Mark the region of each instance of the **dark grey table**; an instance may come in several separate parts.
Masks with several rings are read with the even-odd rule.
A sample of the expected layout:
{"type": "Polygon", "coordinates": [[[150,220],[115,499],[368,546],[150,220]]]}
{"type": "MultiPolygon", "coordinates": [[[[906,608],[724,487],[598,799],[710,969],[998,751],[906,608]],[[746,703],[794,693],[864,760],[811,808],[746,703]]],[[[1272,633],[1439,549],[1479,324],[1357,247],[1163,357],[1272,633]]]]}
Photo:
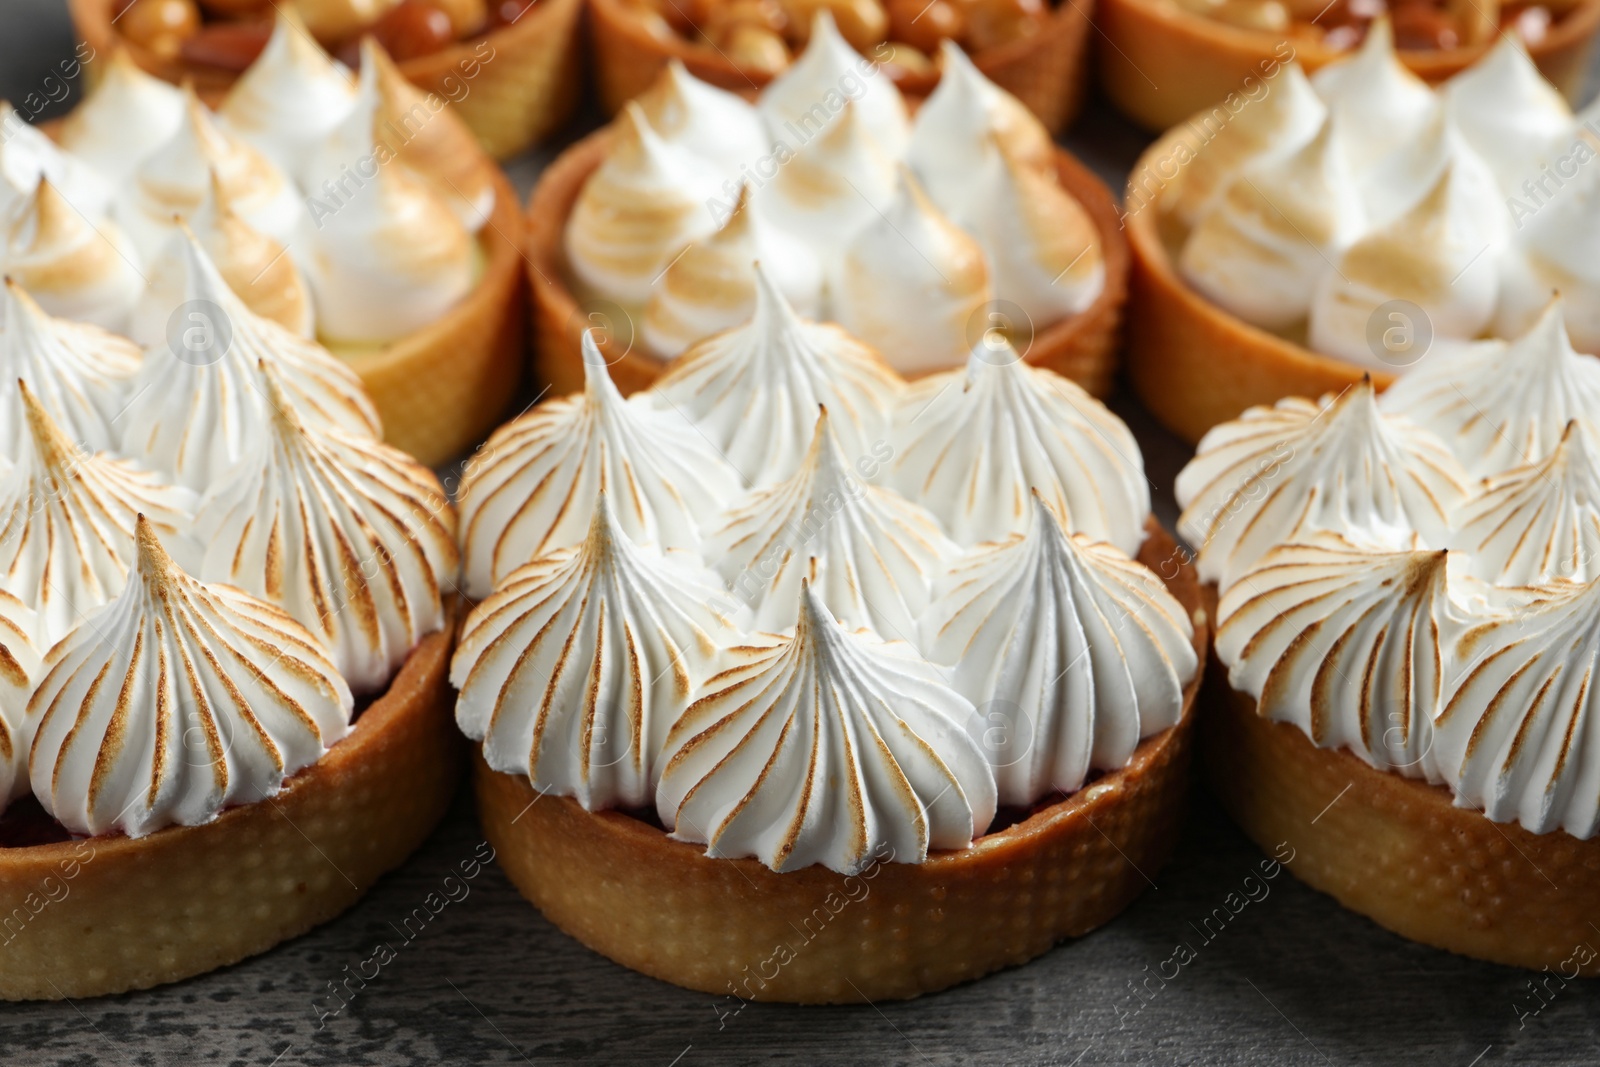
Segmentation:
{"type": "MultiPolygon", "coordinates": [[[[734,1018],[720,1019],[722,999],[672,987],[618,967],[556,931],[490,866],[347,1005],[331,991],[467,856],[482,840],[465,793],[421,851],[344,916],[305,937],[231,968],[154,991],[65,1004],[0,1005],[0,1065],[467,1065],[587,1062],[672,1067],[738,1063],[963,1065],[968,1064],[1234,1064],[1263,1065],[1406,1064],[1412,1067],[1600,1063],[1600,986],[1570,985],[1537,1015],[1519,1021],[1516,1004],[1527,1004],[1528,973],[1466,960],[1403,941],[1284,875],[1208,940],[1201,924],[1254,870],[1262,855],[1200,790],[1177,854],[1144,895],[1113,924],[1024,966],[917,1002],[846,1008],[747,1007],[734,1018]],[[1181,941],[1198,955],[1169,982],[1155,975],[1181,941]]],[[[19,99],[42,83],[73,45],[63,0],[0,0],[0,95],[19,99]]],[[[1117,187],[1146,138],[1095,103],[1067,142],[1117,187]]],[[[1164,521],[1173,520],[1170,486],[1187,453],[1124,397],[1116,405],[1140,436],[1164,521]]],[[[515,163],[512,175],[527,189],[549,152],[515,163]]]]}

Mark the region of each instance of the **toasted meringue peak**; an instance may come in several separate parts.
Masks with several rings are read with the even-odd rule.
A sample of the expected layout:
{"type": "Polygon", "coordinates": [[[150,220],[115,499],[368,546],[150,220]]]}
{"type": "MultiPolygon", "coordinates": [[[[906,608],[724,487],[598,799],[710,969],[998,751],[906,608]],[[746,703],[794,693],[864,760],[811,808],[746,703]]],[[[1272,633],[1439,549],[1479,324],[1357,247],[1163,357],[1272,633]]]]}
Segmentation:
{"type": "Polygon", "coordinates": [[[689,703],[693,687],[719,668],[718,651],[740,641],[732,603],[721,582],[688,554],[664,556],[636,545],[622,529],[604,492],[594,508],[588,535],[578,546],[559,549],[517,569],[469,618],[452,664],[451,680],[460,690],[456,719],[469,738],[482,741],[485,760],[497,771],[527,776],[538,791],[573,796],[588,810],[644,807],[652,802],[668,731],[689,703]]]}
{"type": "Polygon", "coordinates": [[[29,786],[27,762],[32,735],[32,724],[27,717],[27,706],[39,668],[39,655],[32,637],[37,625],[35,613],[20,600],[0,589],[0,812],[12,800],[27,793],[29,786]]]}
{"type": "Polygon", "coordinates": [[[314,428],[334,426],[358,435],[382,436],[378,413],[354,372],[319,346],[254,313],[230,289],[198,241],[185,232],[183,304],[173,310],[165,341],[148,350],[130,388],[131,400],[118,422],[124,452],[142,457],[181,484],[202,491],[221,479],[259,438],[270,415],[259,365],[264,360],[278,371],[301,417],[314,428]]]}
{"type": "Polygon", "coordinates": [[[1082,786],[1090,770],[1111,771],[1125,766],[1140,740],[1176,724],[1182,715],[1185,687],[1199,669],[1190,619],[1155,574],[1111,545],[1066,532],[1060,520],[1034,493],[1028,533],[978,547],[955,562],[935,586],[932,602],[921,623],[921,647],[932,662],[950,666],[954,687],[978,708],[969,728],[993,766],[1001,804],[1027,807],[1054,789],[1069,794],[1082,786]]]}
{"type": "Polygon", "coordinates": [[[922,862],[931,849],[963,849],[993,821],[997,789],[984,755],[963,728],[975,709],[907,645],[840,626],[817,591],[801,585],[795,635],[766,648],[733,650],[740,662],[712,678],[670,732],[655,804],[676,839],[706,843],[708,857],[754,857],[779,872],[820,864],[844,874],[855,874],[874,862],[922,862]]]}
{"type": "Polygon", "coordinates": [[[1316,403],[1289,397],[1270,407],[1252,407],[1237,420],[1214,427],[1200,442],[1196,456],[1178,475],[1175,492],[1180,506],[1179,533],[1198,550],[1198,569],[1203,580],[1217,583],[1225,591],[1272,547],[1325,530],[1349,533],[1381,545],[1407,544],[1414,529],[1427,549],[1450,546],[1450,518],[1468,495],[1467,478],[1458,461],[1436,437],[1403,418],[1384,415],[1379,408],[1369,379],[1336,396],[1329,394],[1316,403]]]}
{"type": "Polygon", "coordinates": [[[1492,170],[1463,136],[1448,108],[1435,108],[1411,137],[1370,168],[1361,186],[1368,228],[1387,227],[1411,210],[1438,184],[1445,169],[1452,170],[1452,196],[1460,200],[1463,213],[1471,214],[1492,238],[1496,252],[1507,239],[1506,202],[1492,170]]]}
{"type": "Polygon", "coordinates": [[[1098,232],[1086,209],[1057,183],[1054,174],[1021,162],[1007,150],[996,147],[983,174],[976,207],[972,209],[970,229],[984,251],[994,296],[1015,304],[1040,327],[1086,310],[1100,296],[1105,284],[1105,264],[1098,232]]]}
{"type": "Polygon", "coordinates": [[[1267,329],[1285,329],[1307,318],[1315,288],[1332,263],[1361,233],[1363,208],[1344,159],[1334,146],[1333,125],[1326,121],[1316,136],[1291,154],[1265,157],[1246,167],[1191,231],[1181,253],[1180,268],[1187,280],[1206,296],[1244,320],[1267,329]]]}
{"type": "Polygon", "coordinates": [[[877,353],[832,324],[803,321],[785,299],[763,263],[756,266],[754,314],[747,325],[707,339],[685,353],[643,397],[655,407],[687,417],[725,455],[738,456],[741,470],[755,486],[768,485],[794,474],[811,448],[819,406],[826,406],[842,454],[874,471],[889,454],[889,424],[903,385],[877,353]]]}
{"type": "Polygon", "coordinates": [[[973,352],[964,369],[915,382],[901,404],[895,430],[896,457],[891,467],[891,483],[909,498],[927,503],[953,538],[964,546],[1026,532],[1031,524],[1031,494],[1037,490],[1045,504],[1061,515],[1068,531],[1111,543],[1131,556],[1143,541],[1152,504],[1138,444],[1125,424],[1079,386],[1053,372],[1028,366],[1006,341],[986,338],[973,352]]]}
{"type": "Polygon", "coordinates": [[[966,360],[973,324],[991,298],[991,284],[982,249],[977,242],[939,213],[907,169],[901,168],[895,200],[885,214],[876,214],[848,245],[832,295],[834,316],[849,332],[881,351],[894,368],[908,375],[947,368],[966,360]]]}
{"type": "Polygon", "coordinates": [[[754,165],[767,152],[770,142],[758,111],[743,98],[699,79],[689,73],[679,58],[672,58],[647,92],[636,98],[651,128],[665,141],[687,151],[715,166],[720,176],[739,181],[741,170],[754,165]]]}
{"type": "Polygon", "coordinates": [[[1433,90],[1401,62],[1395,51],[1392,27],[1386,15],[1371,22],[1360,50],[1352,57],[1323,67],[1312,77],[1312,85],[1326,103],[1340,132],[1354,171],[1360,175],[1394,149],[1406,143],[1439,106],[1433,90]]]}
{"type": "Polygon", "coordinates": [[[348,70],[333,61],[314,40],[293,8],[278,7],[275,25],[266,45],[253,64],[235,81],[219,109],[220,122],[290,175],[301,175],[314,148],[348,114],[354,103],[354,85],[348,70]]]}
{"type": "Polygon", "coordinates": [[[248,224],[286,246],[293,244],[305,221],[304,207],[294,185],[280,168],[236,135],[223,128],[190,88],[186,88],[186,113],[176,132],[140,165],[118,196],[114,213],[145,259],[157,257],[174,229],[174,218],[193,216],[211,193],[213,172],[225,193],[223,198],[248,224]]]}
{"type": "Polygon", "coordinates": [[[1054,147],[1048,131],[1018,99],[983,76],[955,41],[947,38],[941,44],[941,77],[934,91],[919,109],[913,123],[907,161],[933,200],[951,219],[968,226],[974,206],[983,204],[982,179],[1003,149],[1015,165],[1053,176],[1054,147]]]}
{"type": "Polygon", "coordinates": [[[1457,521],[1459,546],[1470,555],[1472,574],[1486,581],[1513,586],[1533,586],[1564,578],[1585,583],[1600,576],[1600,473],[1592,433],[1569,421],[1561,441],[1545,459],[1488,479],[1482,493],[1465,504],[1457,521]]]}
{"type": "Polygon", "coordinates": [[[1512,343],[1493,342],[1470,346],[1423,362],[1387,390],[1380,405],[1433,432],[1449,446],[1473,477],[1484,477],[1542,460],[1554,450],[1567,424],[1575,419],[1589,421],[1600,411],[1600,361],[1576,353],[1568,340],[1561,300],[1550,300],[1530,331],[1512,343]]]}
{"type": "MultiPolygon", "coordinates": [[[[251,227],[232,210],[225,200],[226,192],[213,174],[212,192],[186,223],[217,268],[229,288],[257,315],[275,322],[301,337],[315,337],[315,315],[309,288],[293,257],[276,241],[251,227]]],[[[176,230],[145,272],[148,281],[131,317],[128,334],[144,347],[164,346],[173,310],[185,301],[187,236],[176,230]]]]}
{"type": "Polygon", "coordinates": [[[834,265],[852,237],[893,203],[895,188],[895,159],[865,123],[855,101],[845,101],[837,118],[819,133],[790,147],[781,137],[777,151],[790,151],[775,177],[754,198],[754,208],[809,245],[822,264],[834,265]]]}
{"type": "Polygon", "coordinates": [[[1595,678],[1600,657],[1600,579],[1584,583],[1558,582],[1543,589],[1543,598],[1484,621],[1460,642],[1458,669],[1434,724],[1435,738],[1433,758],[1460,805],[1479,809],[1496,822],[1516,821],[1534,834],[1562,830],[1582,840],[1593,837],[1600,825],[1600,776],[1594,772],[1600,756],[1594,727],[1597,715],[1595,678]]]}
{"type": "Polygon", "coordinates": [[[613,139],[607,158],[585,183],[565,229],[564,241],[568,262],[580,286],[636,307],[644,304],[656,279],[685,246],[716,231],[718,221],[711,205],[721,199],[717,174],[709,164],[660,138],[636,103],[629,103],[612,123],[613,139]]]}
{"type": "Polygon", "coordinates": [[[26,382],[33,396],[69,439],[94,452],[111,450],[117,437],[111,424],[121,410],[128,385],[140,364],[139,348],[126,340],[89,325],[51,317],[14,281],[6,278],[0,300],[0,321],[6,325],[0,332],[0,455],[12,458],[24,452],[24,441],[31,433],[18,380],[26,382]]]}
{"type": "Polygon", "coordinates": [[[843,38],[826,6],[817,6],[807,46],[802,54],[762,92],[758,106],[775,141],[791,144],[804,143],[836,121],[849,100],[872,138],[893,158],[901,158],[909,141],[910,128],[905,101],[891,79],[875,64],[858,54],[843,38]]]}
{"type": "Polygon", "coordinates": [[[1395,300],[1407,301],[1423,310],[1434,338],[1467,340],[1476,337],[1492,320],[1499,287],[1496,258],[1504,239],[1504,225],[1494,211],[1484,213],[1476,184],[1467,171],[1451,163],[1417,205],[1389,225],[1370,231],[1347,250],[1324,276],[1311,304],[1308,339],[1314,349],[1366,366],[1387,369],[1369,344],[1368,331],[1378,307],[1395,300]]]}
{"type": "Polygon", "coordinates": [[[167,484],[129,461],[83,450],[59,427],[23,381],[16,385],[26,419],[26,433],[0,478],[0,585],[22,597],[38,611],[40,646],[47,647],[120,591],[133,560],[135,518],[141,513],[167,537],[186,530],[196,502],[193,493],[167,484]]]}
{"type": "Polygon", "coordinates": [[[843,454],[824,410],[817,420],[809,452],[797,471],[784,481],[754,491],[723,515],[719,528],[709,534],[705,556],[740,598],[754,607],[756,628],[776,632],[792,623],[795,595],[808,579],[847,627],[870,627],[889,639],[914,640],[918,617],[926,607],[932,580],[956,550],[927,511],[892,491],[864,483],[854,462],[843,454]]]}
{"type": "Polygon", "coordinates": [[[282,611],[230,587],[204,583],[186,574],[165,552],[149,522],[139,522],[134,573],[119,595],[51,650],[28,713],[38,724],[29,762],[33,791],[47,811],[74,834],[97,835],[117,830],[138,838],[169,825],[197,825],[212,821],[225,807],[262,800],[279,792],[285,779],[319,758],[348,732],[353,703],[350,691],[312,637],[282,611]]]}
{"type": "Polygon", "coordinates": [[[1468,141],[1493,170],[1502,188],[1511,193],[1553,144],[1569,140],[1573,115],[1564,97],[1537,71],[1518,33],[1505,33],[1483,59],[1450,79],[1441,89],[1445,107],[1468,141]]]}
{"type": "Polygon", "coordinates": [[[196,512],[193,531],[206,550],[199,572],[204,579],[229,583],[279,606],[320,640],[354,693],[380,692],[418,641],[444,626],[441,588],[453,590],[459,566],[454,512],[434,475],[404,454],[367,436],[330,428],[311,433],[297,414],[273,367],[263,362],[259,371],[270,415],[264,446],[251,449],[229,475],[208,489],[196,512]]]}
{"type": "Polygon", "coordinates": [[[175,134],[184,117],[183,95],[178,89],[141,69],[125,47],[115,48],[99,80],[80,103],[61,122],[58,139],[63,148],[95,169],[109,183],[122,184],[146,157],[175,134]]]}
{"type": "MultiPolygon", "coordinates": [[[[1160,185],[1160,208],[1187,227],[1195,225],[1234,180],[1241,169],[1253,161],[1294,151],[1314,137],[1326,120],[1327,110],[1298,64],[1291,62],[1265,83],[1267,91],[1241,107],[1229,120],[1220,123],[1210,114],[1191,120],[1191,127],[1206,137],[1186,160],[1177,180],[1160,185]]],[[[1136,189],[1151,181],[1163,181],[1160,175],[1135,175],[1136,189]]]]}
{"type": "Polygon", "coordinates": [[[47,135],[21,118],[9,102],[0,100],[0,220],[10,215],[21,200],[31,194],[42,180],[50,181],[87,220],[101,221],[113,192],[106,180],[84,161],[58,147],[47,135]]]}
{"type": "Polygon", "coordinates": [[[1257,698],[1262,716],[1296,725],[1321,748],[1347,748],[1375,768],[1439,782],[1440,776],[1429,754],[1434,744],[1433,727],[1454,643],[1471,620],[1451,598],[1447,551],[1416,548],[1380,548],[1322,533],[1303,544],[1289,543],[1269,551],[1230,588],[1220,602],[1216,652],[1229,669],[1230,685],[1257,698]]]}
{"type": "Polygon", "coordinates": [[[125,329],[132,309],[145,282],[137,253],[121,228],[107,218],[92,222],[47,179],[42,179],[30,195],[18,203],[5,229],[5,243],[0,255],[6,274],[27,289],[50,314],[94,324],[119,333],[125,329]]]}
{"type": "Polygon", "coordinates": [[[809,248],[796,237],[774,225],[749,205],[750,191],[745,187],[725,224],[717,232],[690,245],[668,268],[655,284],[645,311],[641,334],[651,349],[663,357],[674,357],[698,341],[748,321],[757,301],[754,262],[766,263],[768,275],[800,313],[812,319],[819,316],[823,280],[821,266],[809,248]]]}
{"type": "Polygon", "coordinates": [[[741,491],[741,476],[703,434],[679,414],[625,401],[612,383],[604,361],[590,334],[583,339],[586,386],[582,393],[544,403],[496,430],[469,467],[460,498],[467,595],[483,599],[518,566],[556,550],[583,542],[600,492],[610,492],[619,527],[635,540],[667,549],[698,549],[701,540],[698,521],[708,521],[741,491]]]}

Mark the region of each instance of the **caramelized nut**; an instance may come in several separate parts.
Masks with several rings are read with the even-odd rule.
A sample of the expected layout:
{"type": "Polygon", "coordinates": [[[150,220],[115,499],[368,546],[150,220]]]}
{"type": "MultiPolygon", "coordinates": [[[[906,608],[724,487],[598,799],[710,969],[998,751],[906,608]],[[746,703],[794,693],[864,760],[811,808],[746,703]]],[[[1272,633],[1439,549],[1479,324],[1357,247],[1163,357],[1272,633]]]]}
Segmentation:
{"type": "Polygon", "coordinates": [[[272,31],[272,24],[266,21],[213,23],[203,27],[193,36],[183,41],[180,54],[184,61],[193,64],[214,67],[225,71],[241,72],[254,62],[266,45],[272,31]]]}
{"type": "Polygon", "coordinates": [[[902,73],[914,76],[923,77],[933,75],[937,69],[932,59],[914,46],[902,41],[890,41],[876,47],[871,54],[872,58],[877,61],[884,72],[893,78],[902,73]]]}
{"type": "Polygon", "coordinates": [[[168,59],[177,58],[183,41],[198,32],[201,23],[199,11],[193,0],[133,0],[120,14],[115,24],[127,39],[168,59]]]}
{"type": "Polygon", "coordinates": [[[775,75],[783,70],[788,64],[790,56],[783,39],[771,31],[758,26],[740,25],[731,28],[728,38],[721,46],[729,59],[741,68],[775,75]]]}
{"type": "Polygon", "coordinates": [[[733,26],[744,25],[758,26],[782,37],[788,25],[787,12],[778,0],[734,0],[717,6],[703,25],[705,36],[719,44],[726,40],[733,26]]]}
{"type": "Polygon", "coordinates": [[[887,37],[889,17],[879,0],[785,0],[790,22],[789,37],[799,48],[808,41],[812,23],[818,10],[825,9],[831,13],[842,36],[858,51],[864,54],[887,37]]]}
{"type": "Polygon", "coordinates": [[[965,19],[962,10],[949,0],[888,0],[889,36],[892,40],[909,44],[922,53],[929,54],[937,52],[941,41],[947,38],[959,39],[965,31],[965,19]]]}
{"type": "Polygon", "coordinates": [[[965,0],[967,29],[965,42],[969,51],[975,52],[1031,36],[1037,32],[1046,14],[1042,0],[965,0]]]}
{"type": "Polygon", "coordinates": [[[438,51],[454,40],[453,27],[449,17],[440,7],[422,0],[403,0],[372,26],[371,33],[395,61],[399,62],[438,51]]]}
{"type": "Polygon", "coordinates": [[[1412,50],[1440,50],[1456,47],[1460,41],[1458,30],[1450,19],[1431,5],[1419,4],[1408,4],[1393,8],[1391,16],[1396,48],[1412,50]]]}
{"type": "Polygon", "coordinates": [[[460,40],[471,38],[485,31],[489,21],[488,4],[487,0],[432,0],[442,10],[451,21],[453,39],[460,40]]]}

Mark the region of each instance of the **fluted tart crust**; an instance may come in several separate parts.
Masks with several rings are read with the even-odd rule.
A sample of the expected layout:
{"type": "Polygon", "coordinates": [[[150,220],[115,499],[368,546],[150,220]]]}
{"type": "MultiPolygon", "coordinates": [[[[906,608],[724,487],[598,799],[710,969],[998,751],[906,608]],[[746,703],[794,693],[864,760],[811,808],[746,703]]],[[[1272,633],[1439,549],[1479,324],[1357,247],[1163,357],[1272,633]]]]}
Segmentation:
{"type": "MultiPolygon", "coordinates": [[[[1140,743],[1128,765],[958,851],[932,852],[923,863],[890,863],[887,856],[848,877],[819,865],[779,874],[756,859],[709,859],[701,846],[671,839],[659,827],[621,812],[587,812],[573,798],[538,794],[525,776],[495,772],[475,754],[474,775],[480,819],[503,867],[521,892],[565,932],[621,964],[681,986],[745,1000],[821,1003],[906,999],[1033,959],[1063,938],[1081,936],[1113,918],[1144,890],[1177,841],[1188,783],[1198,673],[1185,689],[1179,724],[1140,743]]],[[[1193,645],[1203,661],[1210,637],[1198,578],[1181,559],[1173,539],[1152,520],[1139,560],[1160,575],[1194,621],[1193,645]]]]}

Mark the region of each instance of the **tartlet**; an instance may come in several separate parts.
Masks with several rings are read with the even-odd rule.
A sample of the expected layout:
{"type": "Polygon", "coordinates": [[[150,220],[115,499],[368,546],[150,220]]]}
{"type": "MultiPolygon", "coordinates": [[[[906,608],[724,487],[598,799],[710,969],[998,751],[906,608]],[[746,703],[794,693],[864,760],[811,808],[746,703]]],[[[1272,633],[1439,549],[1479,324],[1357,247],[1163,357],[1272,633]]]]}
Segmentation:
{"type": "Polygon", "coordinates": [[[1528,327],[1555,288],[1570,295],[1570,323],[1580,349],[1600,349],[1600,333],[1591,324],[1592,287],[1583,270],[1570,267],[1593,203],[1583,192],[1559,187],[1589,181],[1574,163],[1594,152],[1587,113],[1574,117],[1513,41],[1503,41],[1480,63],[1434,92],[1403,70],[1393,58],[1386,24],[1378,22],[1358,57],[1326,68],[1310,81],[1291,63],[1263,85],[1268,91],[1219,122],[1203,114],[1163,135],[1141,158],[1130,179],[1125,217],[1133,260],[1131,295],[1140,312],[1129,321],[1128,376],[1144,404],[1163,424],[1190,442],[1253,405],[1344,389],[1369,375],[1378,388],[1479,338],[1515,336],[1528,327]]]}
{"type": "MultiPolygon", "coordinates": [[[[539,0],[529,3],[524,14],[477,37],[452,43],[435,51],[405,59],[400,66],[406,77],[421,90],[451,101],[458,114],[491,155],[502,160],[517,155],[556,130],[572,112],[578,97],[580,77],[577,42],[582,0],[539,0]]],[[[227,65],[187,58],[128,38],[112,14],[119,0],[70,0],[69,6],[79,38],[96,54],[104,57],[125,49],[141,68],[173,84],[192,82],[209,104],[220,102],[266,37],[257,26],[249,26],[251,42],[241,55],[236,47],[227,48],[227,65]]],[[[331,39],[320,43],[327,47],[345,42],[331,39]]],[[[91,79],[98,76],[94,63],[88,65],[91,79]]]]}
{"type": "MultiPolygon", "coordinates": [[[[1162,131],[1233,97],[1252,93],[1286,61],[1298,61],[1309,73],[1343,59],[1356,38],[1348,36],[1338,48],[1328,46],[1310,25],[1295,33],[1235,25],[1188,10],[1175,0],[1101,0],[1095,24],[1102,34],[1096,52],[1100,87],[1118,110],[1149,130],[1162,131]]],[[[1582,91],[1600,15],[1600,3],[1582,0],[1567,7],[1539,36],[1526,38],[1528,49],[1545,76],[1574,101],[1582,91]]],[[[1399,54],[1404,65],[1429,83],[1440,83],[1479,61],[1493,44],[1497,31],[1490,27],[1478,42],[1442,48],[1407,47],[1399,54]]],[[[1491,6],[1463,5],[1458,8],[1475,19],[1491,6]]],[[[1325,23],[1317,4],[1306,11],[1325,23]]],[[[1235,8],[1255,6],[1248,1],[1235,8]]]]}
{"type": "Polygon", "coordinates": [[[913,997],[1028,959],[1111,918],[1137,894],[1170,850],[1182,812],[1187,749],[1208,629],[1195,578],[1149,515],[1148,487],[1132,436],[1104,407],[1066,379],[980,345],[966,368],[903,385],[874,351],[832,325],[799,319],[763,265],[751,322],[692,346],[653,387],[623,399],[592,337],[585,341],[585,392],[539,405],[492,436],[462,491],[466,590],[479,598],[452,666],[461,729],[480,743],[476,773],[481,822],[510,878],[555,923],[600,953],[669,982],[748,1000],[831,1002],[913,997]]]}
{"type": "MultiPolygon", "coordinates": [[[[988,83],[953,47],[946,47],[953,74],[918,111],[930,133],[910,136],[911,170],[886,170],[908,139],[899,95],[888,83],[875,83],[816,134],[800,141],[786,113],[785,97],[809,98],[803,89],[780,79],[763,99],[764,120],[736,98],[698,81],[677,65],[611,125],[569,148],[545,171],[529,205],[527,250],[534,307],[536,376],[561,392],[582,386],[581,340],[588,329],[600,328],[602,349],[624,393],[647,386],[683,345],[740,320],[754,297],[748,261],[761,258],[782,268],[787,296],[806,311],[828,299],[827,318],[842,310],[837,296],[858,290],[851,325],[903,372],[914,375],[959,364],[976,339],[991,331],[1008,335],[1034,364],[1058,370],[1100,396],[1109,393],[1116,367],[1115,346],[1126,289],[1127,251],[1110,193],[1082,164],[1054,145],[1015,100],[988,83]],[[957,228],[941,205],[980,186],[984,166],[998,167],[1004,158],[1017,192],[991,199],[1014,205],[1016,223],[996,212],[993,233],[1015,233],[1003,250],[1016,282],[989,281],[998,261],[987,247],[974,248],[972,222],[957,228]],[[841,280],[846,243],[866,241],[873,215],[861,196],[916,208],[877,227],[899,244],[914,227],[920,256],[891,256],[892,247],[875,248],[879,263],[862,258],[860,285],[841,280]],[[867,280],[885,273],[883,262],[930,265],[926,296],[894,299],[867,280]],[[830,207],[826,196],[784,192],[815,180],[830,183],[853,202],[830,207]],[[887,334],[919,329],[939,351],[872,336],[871,316],[887,334]],[[613,214],[602,202],[610,194],[644,205],[633,216],[613,214]],[[607,232],[608,219],[639,227],[642,237],[607,232]],[[586,284],[571,256],[584,247],[591,276],[586,284]],[[607,163],[619,152],[635,162],[611,177],[607,163]],[[752,169],[781,158],[771,178],[752,169]],[[668,183],[651,189],[628,188],[635,181],[668,183]],[[964,256],[933,266],[938,255],[964,256]],[[651,344],[667,333],[671,347],[651,344]]],[[[854,55],[828,24],[813,41],[841,62],[854,55]]]]}
{"type": "Polygon", "coordinates": [[[1212,786],[1242,827],[1264,848],[1294,847],[1293,874],[1402,936],[1477,958],[1573,975],[1600,973],[1600,961],[1574,955],[1591,937],[1600,849],[1589,687],[1600,524],[1593,487],[1600,482],[1591,412],[1600,396],[1600,363],[1571,349],[1558,304],[1512,346],[1489,341],[1454,364],[1428,364],[1378,398],[1369,382],[1314,403],[1294,397],[1213,429],[1177,482],[1182,533],[1199,548],[1197,564],[1217,618],[1212,711],[1201,731],[1212,786]],[[1388,476],[1369,486],[1349,475],[1381,466],[1388,476]]]}

